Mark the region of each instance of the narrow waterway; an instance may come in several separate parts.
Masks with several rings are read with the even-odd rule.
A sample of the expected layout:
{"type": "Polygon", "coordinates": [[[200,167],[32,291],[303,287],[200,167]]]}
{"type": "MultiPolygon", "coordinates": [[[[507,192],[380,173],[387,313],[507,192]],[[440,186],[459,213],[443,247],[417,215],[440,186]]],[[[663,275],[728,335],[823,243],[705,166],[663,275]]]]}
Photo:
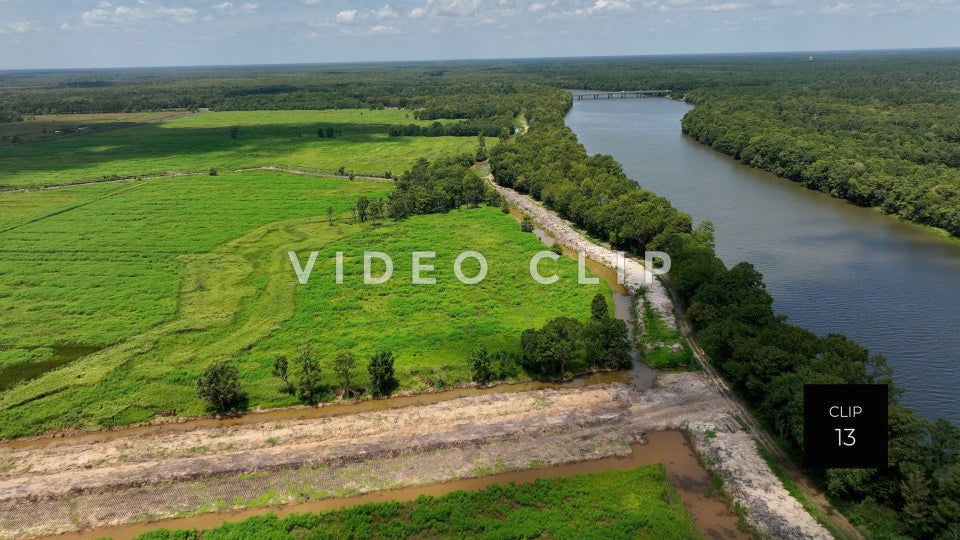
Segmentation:
{"type": "Polygon", "coordinates": [[[566,120],[590,153],[608,153],[619,161],[629,176],[693,216],[695,222],[710,218],[715,224],[717,252],[729,265],[746,259],[762,272],[778,312],[785,313],[791,321],[819,333],[841,332],[889,359],[899,386],[906,390],[901,401],[928,418],[943,417],[960,422],[960,341],[960,241],[942,238],[870,209],[861,208],[740,163],[681,134],[680,121],[691,105],[661,98],[613,99],[576,101],[566,120]]]}

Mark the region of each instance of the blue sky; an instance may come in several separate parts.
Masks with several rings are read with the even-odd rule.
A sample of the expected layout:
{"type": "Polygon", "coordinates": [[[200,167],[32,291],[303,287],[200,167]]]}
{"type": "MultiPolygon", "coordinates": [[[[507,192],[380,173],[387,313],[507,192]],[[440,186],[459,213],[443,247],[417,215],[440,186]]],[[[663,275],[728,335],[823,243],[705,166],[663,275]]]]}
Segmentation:
{"type": "Polygon", "coordinates": [[[537,0],[526,2],[510,0],[389,0],[352,2],[327,0],[0,0],[0,68],[98,67],[520,57],[939,47],[960,47],[960,0],[537,0]]]}

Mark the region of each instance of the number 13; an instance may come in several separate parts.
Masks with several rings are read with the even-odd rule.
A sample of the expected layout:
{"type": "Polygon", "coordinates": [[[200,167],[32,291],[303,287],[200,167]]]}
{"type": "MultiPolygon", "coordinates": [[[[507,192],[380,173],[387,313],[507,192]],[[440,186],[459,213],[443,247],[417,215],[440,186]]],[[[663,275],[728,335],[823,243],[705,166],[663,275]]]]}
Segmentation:
{"type": "Polygon", "coordinates": [[[838,428],[834,430],[837,432],[838,440],[838,446],[846,446],[848,447],[856,445],[856,440],[854,436],[855,429],[851,428],[842,429],[838,428]]]}

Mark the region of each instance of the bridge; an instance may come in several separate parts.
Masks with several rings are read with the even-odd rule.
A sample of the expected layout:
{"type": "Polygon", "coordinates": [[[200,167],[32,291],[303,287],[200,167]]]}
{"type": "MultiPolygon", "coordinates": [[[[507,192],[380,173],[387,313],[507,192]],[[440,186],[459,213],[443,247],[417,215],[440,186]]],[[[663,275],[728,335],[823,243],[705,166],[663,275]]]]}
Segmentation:
{"type": "Polygon", "coordinates": [[[602,92],[593,93],[575,94],[575,99],[580,100],[586,98],[599,99],[628,98],[661,97],[670,93],[670,90],[632,90],[628,91],[602,92]]]}

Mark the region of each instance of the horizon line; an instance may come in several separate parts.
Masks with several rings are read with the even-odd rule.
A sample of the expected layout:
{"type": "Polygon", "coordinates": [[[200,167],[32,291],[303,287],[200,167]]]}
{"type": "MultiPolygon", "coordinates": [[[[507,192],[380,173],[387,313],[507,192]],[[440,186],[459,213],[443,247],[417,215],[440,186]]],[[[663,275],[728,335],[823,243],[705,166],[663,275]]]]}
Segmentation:
{"type": "Polygon", "coordinates": [[[550,61],[569,60],[654,58],[673,57],[711,57],[734,56],[742,57],[772,55],[833,54],[933,52],[960,52],[960,46],[944,46],[938,47],[855,49],[830,49],[749,51],[710,52],[689,52],[642,54],[628,54],[530,57],[526,56],[506,57],[475,57],[390,60],[361,60],[314,62],[239,63],[231,64],[168,64],[146,65],[28,68],[0,68],[0,73],[21,72],[93,71],[148,69],[228,68],[257,67],[294,67],[346,65],[411,64],[423,64],[510,61],[550,61]]]}

